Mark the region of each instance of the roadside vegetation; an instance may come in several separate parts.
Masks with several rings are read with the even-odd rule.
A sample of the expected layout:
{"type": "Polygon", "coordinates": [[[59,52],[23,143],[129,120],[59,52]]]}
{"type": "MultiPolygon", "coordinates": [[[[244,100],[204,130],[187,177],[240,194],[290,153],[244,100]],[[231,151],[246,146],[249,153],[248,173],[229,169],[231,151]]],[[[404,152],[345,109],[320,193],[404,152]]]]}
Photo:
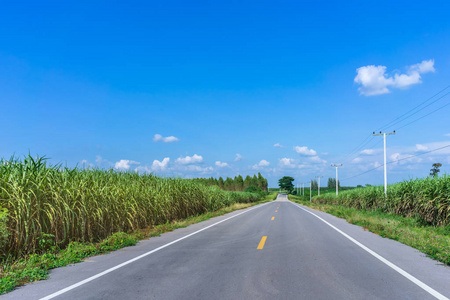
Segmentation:
{"type": "Polygon", "coordinates": [[[77,262],[86,257],[111,251],[123,247],[133,245],[139,240],[238,209],[275,198],[277,193],[239,192],[224,191],[215,186],[207,186],[201,183],[177,178],[163,178],[152,175],[140,175],[136,173],[94,169],[82,170],[47,164],[46,159],[27,157],[21,159],[0,160],[0,293],[7,292],[19,284],[45,278],[49,269],[77,262]]]}
{"type": "Polygon", "coordinates": [[[387,198],[384,197],[384,186],[358,188],[346,191],[340,191],[338,197],[333,193],[327,193],[312,197],[311,203],[308,196],[299,196],[289,195],[289,199],[312,208],[326,212],[345,219],[350,223],[361,226],[381,236],[390,238],[415,248],[446,265],[450,265],[450,177],[445,175],[440,177],[411,180],[402,182],[389,186],[387,198]]]}
{"type": "Polygon", "coordinates": [[[252,191],[250,192],[268,191],[268,183],[267,179],[263,177],[259,172],[258,175],[251,176],[247,175],[245,179],[240,175],[233,177],[235,178],[228,177],[224,180],[222,177],[216,178],[211,177],[209,178],[199,178],[191,179],[192,181],[201,183],[208,186],[216,186],[223,190],[230,191],[252,191]]]}

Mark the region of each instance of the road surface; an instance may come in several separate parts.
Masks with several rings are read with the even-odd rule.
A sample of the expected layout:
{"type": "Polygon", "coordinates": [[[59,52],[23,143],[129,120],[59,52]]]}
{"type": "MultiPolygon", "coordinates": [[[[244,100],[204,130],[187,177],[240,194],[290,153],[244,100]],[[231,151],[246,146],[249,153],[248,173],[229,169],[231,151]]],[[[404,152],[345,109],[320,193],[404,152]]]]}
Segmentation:
{"type": "Polygon", "coordinates": [[[447,299],[450,295],[450,268],[428,258],[418,251],[395,241],[383,238],[328,214],[312,210],[288,201],[285,195],[280,195],[277,200],[235,212],[170,232],[109,254],[90,258],[80,264],[51,270],[50,279],[26,285],[0,297],[0,299],[205,299],[447,299]]]}

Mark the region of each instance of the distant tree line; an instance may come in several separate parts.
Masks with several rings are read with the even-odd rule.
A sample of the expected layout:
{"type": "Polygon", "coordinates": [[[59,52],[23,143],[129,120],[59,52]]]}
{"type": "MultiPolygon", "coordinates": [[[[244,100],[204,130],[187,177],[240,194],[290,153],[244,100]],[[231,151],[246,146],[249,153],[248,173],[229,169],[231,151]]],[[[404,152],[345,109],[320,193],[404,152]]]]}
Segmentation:
{"type": "Polygon", "coordinates": [[[259,172],[258,175],[253,175],[253,177],[248,175],[244,178],[240,175],[236,176],[233,178],[228,177],[224,180],[222,177],[216,178],[212,177],[208,178],[197,178],[191,180],[198,182],[204,184],[208,186],[217,186],[223,190],[232,191],[237,191],[252,190],[259,189],[263,191],[267,191],[268,183],[267,179],[263,177],[259,172]],[[252,186],[255,189],[251,189],[252,186]]]}
{"type": "MultiPolygon", "coordinates": [[[[330,189],[335,189],[336,187],[336,179],[334,178],[328,178],[327,188],[330,189]]],[[[338,188],[342,187],[340,185],[339,179],[338,181],[338,188]]]]}

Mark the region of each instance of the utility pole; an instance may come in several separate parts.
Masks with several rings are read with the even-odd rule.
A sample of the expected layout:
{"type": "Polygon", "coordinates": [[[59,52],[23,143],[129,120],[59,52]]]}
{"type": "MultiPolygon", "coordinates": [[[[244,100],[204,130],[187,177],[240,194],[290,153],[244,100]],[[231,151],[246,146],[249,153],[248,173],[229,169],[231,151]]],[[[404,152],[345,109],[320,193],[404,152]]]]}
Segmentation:
{"type": "Polygon", "coordinates": [[[382,133],[380,130],[380,133],[376,134],[373,131],[373,136],[378,136],[383,135],[384,145],[384,187],[385,197],[387,197],[387,173],[386,156],[386,135],[395,135],[395,131],[394,129],[393,133],[382,133]]]}
{"type": "Polygon", "coordinates": [[[340,165],[334,164],[332,164],[331,167],[335,167],[336,169],[336,197],[338,194],[338,167],[342,167],[344,165],[342,164],[338,164],[340,165]]]}
{"type": "Polygon", "coordinates": [[[322,176],[315,176],[315,178],[318,178],[318,196],[320,196],[320,178],[324,177],[322,176]]]}
{"type": "Polygon", "coordinates": [[[302,183],[302,196],[304,196],[304,183],[302,183]]]}

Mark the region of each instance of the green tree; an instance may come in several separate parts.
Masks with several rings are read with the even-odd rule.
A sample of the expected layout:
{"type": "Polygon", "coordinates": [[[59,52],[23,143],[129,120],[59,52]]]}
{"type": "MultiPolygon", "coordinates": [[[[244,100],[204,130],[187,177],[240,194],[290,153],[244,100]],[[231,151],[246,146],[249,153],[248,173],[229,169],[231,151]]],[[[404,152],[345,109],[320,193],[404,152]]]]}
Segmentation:
{"type": "Polygon", "coordinates": [[[244,181],[242,176],[240,175],[239,174],[236,178],[236,186],[238,191],[243,191],[244,189],[244,181]]]}
{"type": "Polygon", "coordinates": [[[311,190],[318,190],[318,183],[316,179],[315,179],[311,181],[311,190]]]}
{"type": "Polygon", "coordinates": [[[248,175],[247,175],[244,180],[244,189],[250,186],[251,186],[252,181],[252,177],[251,177],[248,175]]]}
{"type": "Polygon", "coordinates": [[[279,178],[278,184],[279,182],[279,187],[283,190],[287,191],[289,193],[293,192],[294,186],[292,182],[294,181],[294,178],[289,176],[285,176],[280,179],[279,178]]]}
{"type": "Polygon", "coordinates": [[[333,189],[335,186],[335,179],[332,178],[328,178],[327,187],[329,189],[333,189]]]}
{"type": "Polygon", "coordinates": [[[430,176],[437,177],[439,172],[440,172],[440,167],[443,165],[440,163],[435,163],[431,166],[434,168],[430,169],[430,176]]]}
{"type": "Polygon", "coordinates": [[[258,187],[262,190],[266,189],[265,180],[261,174],[262,173],[258,172],[257,183],[258,181],[257,187],[258,187]]]}
{"type": "Polygon", "coordinates": [[[219,177],[218,182],[218,184],[219,188],[224,189],[224,181],[222,177],[219,177]]]}

